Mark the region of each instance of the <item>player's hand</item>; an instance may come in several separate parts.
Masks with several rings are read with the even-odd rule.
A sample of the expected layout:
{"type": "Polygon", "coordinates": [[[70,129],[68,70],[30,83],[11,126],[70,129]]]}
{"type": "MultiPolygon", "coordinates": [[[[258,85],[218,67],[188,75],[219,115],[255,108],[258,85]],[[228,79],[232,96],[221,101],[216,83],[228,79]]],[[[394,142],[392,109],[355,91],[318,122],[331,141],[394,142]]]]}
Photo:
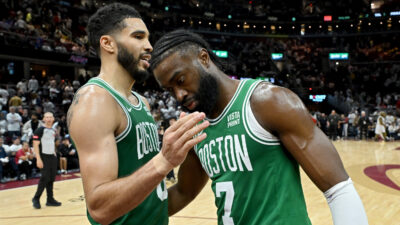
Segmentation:
{"type": "Polygon", "coordinates": [[[36,162],[37,167],[40,169],[44,168],[43,167],[43,163],[41,159],[39,157],[36,162]]]}
{"type": "Polygon", "coordinates": [[[205,113],[196,112],[191,114],[186,115],[185,113],[181,113],[180,119],[178,120],[171,126],[165,131],[163,138],[163,143],[161,151],[158,156],[156,156],[157,163],[156,167],[159,172],[167,174],[170,170],[179,165],[184,161],[189,151],[197,144],[206,138],[206,134],[204,133],[195,137],[194,136],[209,126],[209,122],[204,120],[201,124],[197,124],[205,118],[205,113]]]}

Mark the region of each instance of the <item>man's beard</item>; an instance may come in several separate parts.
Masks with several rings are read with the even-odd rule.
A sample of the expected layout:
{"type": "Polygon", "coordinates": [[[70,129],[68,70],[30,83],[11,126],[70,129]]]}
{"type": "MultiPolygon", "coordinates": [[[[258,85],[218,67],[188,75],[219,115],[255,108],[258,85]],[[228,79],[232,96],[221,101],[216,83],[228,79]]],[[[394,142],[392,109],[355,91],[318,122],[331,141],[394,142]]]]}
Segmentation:
{"type": "Polygon", "coordinates": [[[145,53],[140,54],[138,58],[139,59],[134,59],[133,54],[132,54],[122,45],[118,43],[117,44],[118,48],[118,52],[117,59],[118,61],[121,65],[131,76],[136,82],[141,83],[145,81],[150,75],[148,71],[146,70],[139,70],[138,66],[140,59],[145,53]]]}
{"type": "MultiPolygon", "coordinates": [[[[193,110],[187,110],[191,112],[196,111],[203,112],[207,115],[210,115],[216,104],[218,97],[219,94],[217,82],[215,78],[211,75],[205,71],[201,69],[200,73],[200,77],[199,86],[198,90],[194,97],[195,100],[198,101],[198,106],[193,110]]],[[[184,104],[186,100],[186,97],[182,103],[184,104]]]]}

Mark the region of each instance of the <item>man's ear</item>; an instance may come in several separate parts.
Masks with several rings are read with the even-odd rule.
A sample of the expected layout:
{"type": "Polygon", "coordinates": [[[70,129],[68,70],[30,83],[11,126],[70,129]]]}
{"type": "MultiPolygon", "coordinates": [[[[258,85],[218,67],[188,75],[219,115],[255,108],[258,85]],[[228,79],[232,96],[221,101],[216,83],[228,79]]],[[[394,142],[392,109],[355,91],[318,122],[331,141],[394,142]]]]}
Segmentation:
{"type": "Polygon", "coordinates": [[[206,49],[202,48],[199,53],[198,55],[200,62],[204,67],[209,68],[210,64],[210,59],[208,51],[206,49]]]}
{"type": "Polygon", "coordinates": [[[104,35],[100,37],[100,50],[106,51],[107,52],[111,54],[116,52],[117,48],[117,46],[114,38],[110,35],[104,35]]]}

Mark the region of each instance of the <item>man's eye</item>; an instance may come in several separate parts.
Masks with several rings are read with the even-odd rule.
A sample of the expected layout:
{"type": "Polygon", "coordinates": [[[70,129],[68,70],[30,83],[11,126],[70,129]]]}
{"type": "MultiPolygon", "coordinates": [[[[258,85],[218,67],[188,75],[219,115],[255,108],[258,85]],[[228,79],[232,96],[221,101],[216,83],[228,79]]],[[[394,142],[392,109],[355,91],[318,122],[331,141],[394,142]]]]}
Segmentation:
{"type": "Polygon", "coordinates": [[[184,77],[183,76],[178,79],[178,84],[183,84],[184,82],[184,77]]]}

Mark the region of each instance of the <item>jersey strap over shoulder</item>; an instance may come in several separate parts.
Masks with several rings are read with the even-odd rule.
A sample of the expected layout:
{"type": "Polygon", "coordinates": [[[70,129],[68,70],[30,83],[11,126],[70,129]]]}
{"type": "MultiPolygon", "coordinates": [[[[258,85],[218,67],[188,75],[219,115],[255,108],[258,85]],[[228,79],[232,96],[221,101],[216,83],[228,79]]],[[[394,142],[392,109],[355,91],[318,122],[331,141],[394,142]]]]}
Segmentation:
{"type": "MultiPolygon", "coordinates": [[[[85,86],[91,85],[95,85],[105,89],[115,100],[123,110],[127,120],[127,125],[123,132],[115,137],[117,145],[118,157],[118,178],[127,176],[131,174],[151,160],[159,151],[158,129],[156,124],[147,107],[138,94],[132,91],[132,93],[138,100],[138,104],[134,105],[130,102],[113,88],[105,81],[99,78],[91,78],[85,86]]],[[[165,182],[163,180],[152,193],[137,207],[123,216],[114,221],[113,225],[125,224],[140,225],[138,224],[163,225],[168,224],[168,206],[167,199],[168,195],[165,182]]],[[[87,211],[88,220],[93,224],[98,224],[93,219],[87,211]]]]}
{"type": "Polygon", "coordinates": [[[251,108],[250,99],[260,81],[250,79],[241,81],[233,97],[220,116],[210,121],[210,126],[203,130],[207,135],[206,139],[195,146],[195,151],[205,171],[212,180],[212,189],[215,195],[215,203],[217,207],[218,225],[239,225],[243,224],[250,225],[270,224],[275,225],[307,225],[311,224],[308,217],[301,184],[298,164],[281,143],[279,139],[260,125],[254,115],[251,108]]]}

